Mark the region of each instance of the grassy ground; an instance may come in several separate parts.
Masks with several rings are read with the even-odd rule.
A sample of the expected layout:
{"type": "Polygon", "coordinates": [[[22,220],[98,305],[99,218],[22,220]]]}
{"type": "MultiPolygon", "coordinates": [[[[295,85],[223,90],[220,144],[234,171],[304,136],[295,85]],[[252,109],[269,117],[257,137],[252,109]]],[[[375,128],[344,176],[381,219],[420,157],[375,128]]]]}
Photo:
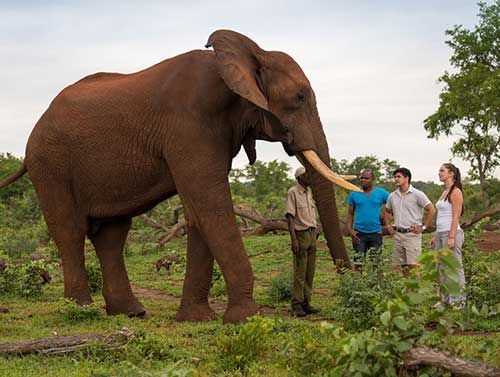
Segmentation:
{"type": "MultiPolygon", "coordinates": [[[[137,295],[148,310],[148,317],[144,319],[133,319],[122,316],[107,317],[102,307],[104,303],[101,294],[95,294],[93,298],[98,305],[91,314],[79,320],[70,318],[68,314],[69,306],[63,299],[62,271],[56,270],[53,274],[53,280],[39,299],[31,300],[11,297],[3,298],[0,306],[9,308],[9,313],[0,315],[0,343],[49,337],[55,335],[72,335],[90,333],[108,334],[123,327],[127,327],[142,336],[135,340],[125,349],[118,352],[108,352],[97,347],[85,353],[78,353],[71,356],[47,357],[37,355],[22,357],[0,358],[0,376],[140,376],[199,375],[222,376],[226,375],[279,376],[293,374],[292,369],[280,355],[286,342],[282,340],[308,328],[320,327],[320,321],[333,321],[336,302],[335,288],[338,283],[338,277],[327,250],[323,247],[318,250],[317,270],[313,303],[322,309],[321,315],[310,316],[305,319],[290,318],[288,302],[277,303],[272,301],[268,293],[273,278],[284,271],[291,271],[291,259],[288,236],[247,237],[244,242],[252,264],[255,276],[255,298],[265,316],[280,318],[281,334],[271,341],[272,345],[269,352],[259,357],[258,362],[252,363],[244,372],[227,369],[221,359],[221,339],[233,333],[236,327],[231,325],[223,326],[220,320],[203,323],[179,323],[174,320],[182,291],[183,265],[174,266],[172,270],[156,272],[154,262],[165,254],[185,255],[185,239],[173,241],[160,250],[151,245],[132,241],[126,251],[126,262],[131,282],[137,295]]],[[[484,358],[488,362],[500,367],[500,354],[493,352],[485,353],[484,347],[500,348],[500,334],[495,332],[489,333],[485,344],[485,334],[479,333],[473,335],[466,333],[450,338],[447,342],[464,356],[474,358],[484,358]]],[[[216,285],[216,297],[211,299],[212,307],[222,316],[226,301],[222,284],[216,285]]],[[[500,322],[494,318],[470,325],[468,329],[500,331],[500,322]]],[[[95,263],[95,254],[90,250],[87,254],[87,263],[95,263]]],[[[388,254],[391,247],[391,240],[387,239],[384,253],[388,254]]],[[[491,267],[499,269],[499,265],[491,267]]]]}

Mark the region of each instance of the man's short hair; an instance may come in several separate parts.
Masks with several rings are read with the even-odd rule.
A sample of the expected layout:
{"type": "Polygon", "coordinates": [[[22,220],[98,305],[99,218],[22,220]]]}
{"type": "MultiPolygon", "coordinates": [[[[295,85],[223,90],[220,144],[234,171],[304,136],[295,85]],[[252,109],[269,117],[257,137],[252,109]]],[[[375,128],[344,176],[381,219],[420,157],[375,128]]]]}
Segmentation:
{"type": "Polygon", "coordinates": [[[411,183],[411,178],[412,176],[410,170],[406,168],[402,167],[400,167],[393,172],[393,176],[394,176],[399,173],[405,177],[409,177],[408,182],[411,183]]]}
{"type": "Polygon", "coordinates": [[[375,175],[373,171],[369,168],[364,168],[362,169],[361,170],[359,174],[360,174],[360,175],[364,173],[369,173],[371,175],[372,179],[375,179],[375,175]]]}

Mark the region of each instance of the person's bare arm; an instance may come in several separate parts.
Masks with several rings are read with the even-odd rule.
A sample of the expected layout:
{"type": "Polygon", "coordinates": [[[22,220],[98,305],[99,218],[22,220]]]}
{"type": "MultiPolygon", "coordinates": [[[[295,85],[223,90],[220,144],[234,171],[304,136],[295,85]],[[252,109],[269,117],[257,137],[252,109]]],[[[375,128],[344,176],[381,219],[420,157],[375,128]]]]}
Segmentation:
{"type": "Polygon", "coordinates": [[[426,216],[424,222],[425,227],[427,228],[431,225],[432,221],[436,214],[436,210],[433,204],[431,203],[429,203],[428,205],[423,208],[426,210],[426,216]]]}
{"type": "Polygon", "coordinates": [[[348,208],[347,214],[346,223],[347,230],[352,239],[354,243],[354,244],[358,244],[360,241],[358,237],[357,238],[357,233],[354,229],[353,227],[355,210],[353,205],[349,205],[348,208]]]}
{"type": "Polygon", "coordinates": [[[462,209],[463,201],[463,195],[461,189],[454,189],[451,194],[450,198],[452,206],[452,221],[450,231],[448,236],[448,240],[447,245],[449,248],[453,248],[455,244],[455,239],[456,231],[458,227],[462,209]]]}
{"type": "Polygon", "coordinates": [[[395,229],[392,227],[391,222],[392,214],[392,210],[386,206],[383,213],[384,224],[388,233],[392,234],[391,235],[395,233],[395,229]]]}

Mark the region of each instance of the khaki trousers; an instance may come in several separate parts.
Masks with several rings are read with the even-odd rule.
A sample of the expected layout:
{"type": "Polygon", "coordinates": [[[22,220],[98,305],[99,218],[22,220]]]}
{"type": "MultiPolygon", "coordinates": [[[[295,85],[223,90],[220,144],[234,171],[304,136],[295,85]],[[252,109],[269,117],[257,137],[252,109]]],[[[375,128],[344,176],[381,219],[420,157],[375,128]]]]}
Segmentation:
{"type": "Polygon", "coordinates": [[[311,299],[316,262],[316,231],[313,227],[307,230],[301,231],[296,231],[296,235],[299,246],[299,250],[293,257],[293,285],[292,306],[299,304],[301,305],[309,303],[311,299]]]}

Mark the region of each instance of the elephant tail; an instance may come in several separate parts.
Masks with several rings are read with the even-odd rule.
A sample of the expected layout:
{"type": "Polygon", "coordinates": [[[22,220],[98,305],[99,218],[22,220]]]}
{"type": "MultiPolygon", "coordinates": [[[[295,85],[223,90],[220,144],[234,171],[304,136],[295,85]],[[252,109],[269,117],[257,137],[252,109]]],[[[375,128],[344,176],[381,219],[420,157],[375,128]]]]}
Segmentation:
{"type": "Polygon", "coordinates": [[[0,182],[0,189],[14,182],[22,176],[27,172],[27,168],[25,164],[23,163],[16,173],[13,174],[0,182]]]}

